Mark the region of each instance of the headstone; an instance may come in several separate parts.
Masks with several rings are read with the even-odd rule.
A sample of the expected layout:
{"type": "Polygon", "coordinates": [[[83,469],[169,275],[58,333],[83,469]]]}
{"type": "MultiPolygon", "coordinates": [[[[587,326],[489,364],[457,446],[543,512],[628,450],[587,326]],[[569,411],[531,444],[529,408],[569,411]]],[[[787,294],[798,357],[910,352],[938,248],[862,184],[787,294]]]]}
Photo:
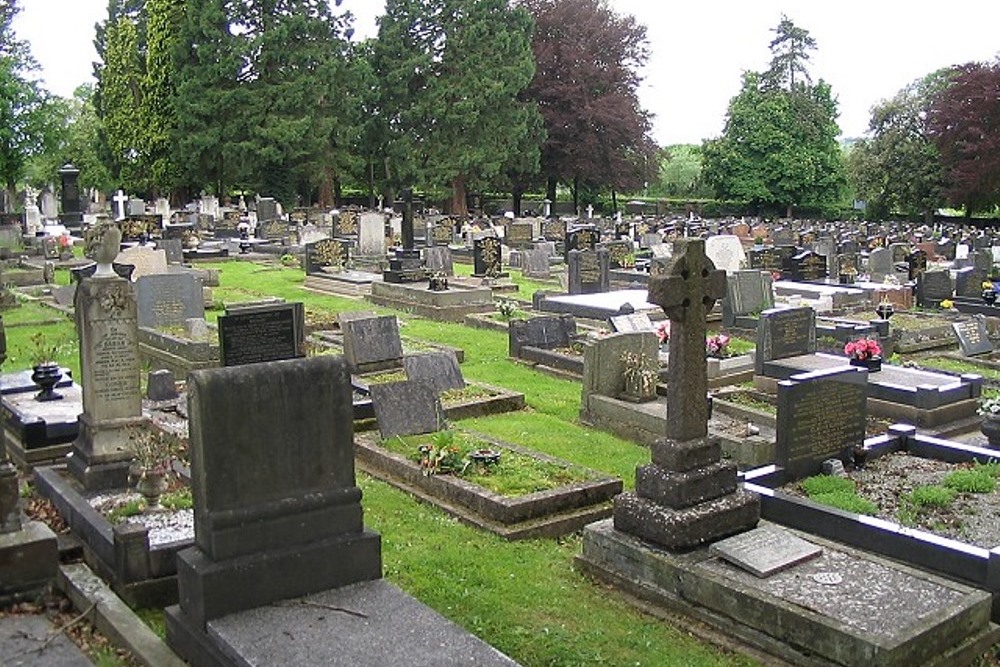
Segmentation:
{"type": "Polygon", "coordinates": [[[424,262],[426,270],[430,272],[441,273],[447,276],[454,276],[453,262],[451,249],[446,245],[435,245],[424,250],[424,262]]]}
{"type": "Polygon", "coordinates": [[[534,238],[532,224],[529,222],[513,222],[507,228],[505,239],[506,245],[513,248],[523,249],[531,247],[534,238]]]}
{"type": "Polygon", "coordinates": [[[722,235],[706,238],[706,254],[719,269],[724,270],[730,273],[740,270],[746,263],[747,259],[746,254],[738,237],[730,235],[722,235]]]}
{"type": "Polygon", "coordinates": [[[776,446],[776,464],[784,469],[788,479],[795,480],[817,474],[821,471],[823,461],[830,458],[850,460],[852,449],[863,445],[866,434],[867,400],[867,370],[846,366],[837,368],[795,375],[778,383],[777,393],[776,446]]]}
{"type": "Polygon", "coordinates": [[[938,308],[942,300],[951,299],[954,291],[950,272],[946,270],[928,270],[918,276],[916,292],[918,306],[924,308],[938,308]]]}
{"type": "Polygon", "coordinates": [[[267,197],[263,197],[257,200],[257,222],[259,224],[278,219],[278,212],[277,203],[274,198],[267,197]]]}
{"type": "Polygon", "coordinates": [[[734,326],[737,317],[756,316],[773,306],[773,281],[770,274],[766,271],[750,269],[733,272],[727,278],[727,286],[726,299],[723,304],[723,316],[726,326],[734,326]]]}
{"type": "Polygon", "coordinates": [[[378,383],[370,386],[372,403],[381,436],[385,439],[393,437],[436,432],[443,428],[443,415],[438,394],[432,383],[425,380],[408,380],[400,382],[378,383]]]}
{"type": "Polygon", "coordinates": [[[736,465],[722,462],[720,441],[708,435],[707,375],[705,354],[706,316],[725,292],[726,275],[705,256],[703,239],[680,239],[675,242],[672,264],[665,274],[650,277],[648,301],[661,306],[671,323],[666,401],[666,436],[652,444],[652,464],[637,467],[635,492],[621,494],[614,499],[613,528],[670,550],[687,550],[755,527],[760,517],[760,499],[736,487],[736,465]]]}
{"type": "Polygon", "coordinates": [[[545,240],[559,242],[566,240],[567,227],[566,222],[558,219],[546,218],[543,223],[542,228],[542,235],[545,240]]]}
{"type": "Polygon", "coordinates": [[[635,313],[631,314],[613,316],[609,318],[613,330],[618,333],[643,332],[647,332],[654,331],[654,326],[647,313],[635,313]]]}
{"type": "Polygon", "coordinates": [[[113,276],[85,278],[77,287],[74,299],[74,307],[80,352],[83,411],[79,418],[79,435],[73,445],[69,463],[69,470],[85,489],[94,490],[125,486],[127,469],[132,457],[128,429],[143,424],[138,343],[138,316],[136,300],[128,280],[113,276]]]}
{"type": "Polygon", "coordinates": [[[709,552],[761,578],[765,578],[821,555],[824,551],[821,547],[773,524],[769,524],[720,541],[711,545],[709,552]]]}
{"type": "Polygon", "coordinates": [[[116,263],[133,266],[132,280],[136,281],[141,277],[166,273],[168,264],[165,251],[160,248],[153,248],[149,246],[133,246],[120,252],[115,259],[116,263]]]}
{"type": "Polygon", "coordinates": [[[502,273],[502,259],[501,242],[499,238],[488,236],[474,240],[473,257],[474,268],[473,275],[477,277],[499,277],[502,273]]]}
{"type": "Polygon", "coordinates": [[[221,365],[232,366],[292,359],[305,356],[304,309],[301,302],[243,307],[228,307],[225,315],[218,317],[218,323],[221,365]]]}
{"type": "Polygon", "coordinates": [[[352,238],[358,236],[359,218],[359,214],[355,211],[341,211],[336,217],[336,227],[335,225],[336,236],[352,238]]]}
{"type": "Polygon", "coordinates": [[[167,265],[177,265],[182,264],[184,260],[183,255],[183,242],[179,239],[168,239],[166,238],[158,242],[158,248],[163,250],[167,265]]]}
{"type": "Polygon", "coordinates": [[[828,274],[826,258],[812,251],[807,250],[791,256],[783,267],[783,274],[788,279],[796,281],[819,281],[825,279],[828,274]]]}
{"type": "Polygon", "coordinates": [[[634,354],[654,367],[659,365],[658,341],[651,329],[646,331],[625,332],[602,336],[590,342],[584,350],[584,365],[582,383],[581,414],[588,412],[593,395],[617,398],[622,394],[625,384],[624,374],[625,368],[623,354],[634,354]]]}
{"type": "Polygon", "coordinates": [[[843,253],[835,256],[834,261],[834,274],[837,276],[845,276],[852,282],[860,273],[860,257],[858,253],[843,253]]]}
{"type": "Polygon", "coordinates": [[[384,227],[384,215],[377,213],[362,213],[360,216],[358,250],[359,254],[363,256],[383,257],[386,253],[386,247],[384,227]]]}
{"type": "Polygon", "coordinates": [[[565,240],[565,250],[566,254],[573,250],[596,250],[600,235],[599,231],[594,226],[584,226],[567,230],[565,240]]]}
{"type": "Polygon", "coordinates": [[[161,273],[161,274],[141,276],[136,282],[136,290],[138,305],[138,323],[140,327],[156,328],[183,325],[186,319],[191,318],[204,317],[204,303],[201,284],[191,273],[161,273]]]}
{"type": "Polygon", "coordinates": [[[609,260],[606,249],[595,250],[574,250],[569,251],[568,258],[568,294],[585,294],[605,292],[610,289],[609,260]]]}
{"type": "Polygon", "coordinates": [[[906,259],[908,276],[909,281],[916,281],[920,275],[927,270],[927,253],[919,249],[907,255],[906,259]]]}
{"type": "Polygon", "coordinates": [[[147,376],[147,398],[151,401],[162,401],[175,399],[179,397],[176,385],[176,380],[173,372],[167,369],[157,369],[149,372],[147,376]]]}
{"type": "Polygon", "coordinates": [[[535,248],[522,251],[521,267],[523,276],[530,279],[541,280],[546,280],[551,277],[550,264],[549,259],[550,253],[544,249],[535,248]]]}
{"type": "Polygon", "coordinates": [[[514,319],[510,320],[508,328],[509,340],[509,349],[511,357],[518,357],[522,347],[535,347],[549,350],[570,345],[577,336],[575,319],[570,315],[549,315],[529,318],[525,320],[514,319]]]}
{"type": "Polygon", "coordinates": [[[980,299],[983,289],[983,284],[988,278],[988,272],[974,267],[966,267],[955,272],[955,295],[964,297],[980,299]]]}
{"type": "Polygon", "coordinates": [[[432,385],[436,392],[441,392],[465,388],[465,383],[455,352],[449,350],[445,352],[435,352],[423,354],[413,354],[403,357],[403,365],[408,379],[425,381],[432,385]]]}
{"type": "Polygon", "coordinates": [[[347,241],[336,239],[322,239],[305,245],[305,271],[307,275],[322,273],[339,273],[344,270],[350,258],[349,246],[347,241]]]}
{"type": "Polygon", "coordinates": [[[763,311],[758,324],[755,361],[755,372],[759,375],[763,374],[764,363],[774,360],[816,353],[816,313],[810,306],[793,308],[776,308],[763,311]]]}
{"type": "Polygon", "coordinates": [[[886,276],[893,275],[894,271],[891,254],[889,250],[885,248],[876,248],[869,253],[868,264],[868,271],[872,282],[882,282],[886,276]]]}
{"type": "Polygon", "coordinates": [[[389,315],[347,320],[341,323],[344,342],[344,355],[352,372],[363,372],[401,366],[403,353],[396,316],[389,315]]]}
{"type": "Polygon", "coordinates": [[[958,339],[961,352],[966,356],[972,356],[991,353],[994,349],[989,337],[984,317],[977,316],[970,319],[951,323],[958,339]]]}

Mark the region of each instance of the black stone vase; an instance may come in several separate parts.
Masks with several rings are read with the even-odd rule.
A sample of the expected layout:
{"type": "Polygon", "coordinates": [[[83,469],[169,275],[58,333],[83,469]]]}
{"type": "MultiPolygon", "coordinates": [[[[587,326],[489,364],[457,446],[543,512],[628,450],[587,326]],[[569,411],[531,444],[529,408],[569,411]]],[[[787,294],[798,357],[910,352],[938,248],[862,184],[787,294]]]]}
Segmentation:
{"type": "Polygon", "coordinates": [[[33,372],[31,376],[32,381],[42,389],[35,397],[36,401],[49,401],[58,400],[63,398],[62,394],[55,392],[54,388],[60,380],[62,376],[62,372],[58,364],[54,362],[44,362],[33,367],[33,372]]]}
{"type": "Polygon", "coordinates": [[[980,428],[981,432],[988,438],[990,448],[1000,449],[1000,414],[986,414],[980,428]]]}
{"type": "Polygon", "coordinates": [[[994,306],[997,299],[997,293],[992,289],[984,289],[982,293],[982,298],[985,304],[990,306],[994,306]]]}
{"type": "Polygon", "coordinates": [[[893,304],[887,301],[884,301],[879,303],[875,310],[876,314],[883,320],[888,320],[894,313],[894,308],[893,304]]]}
{"type": "Polygon", "coordinates": [[[867,368],[869,372],[878,372],[881,370],[882,362],[882,356],[874,356],[874,357],[863,359],[853,358],[849,359],[850,365],[865,368],[867,368]]]}

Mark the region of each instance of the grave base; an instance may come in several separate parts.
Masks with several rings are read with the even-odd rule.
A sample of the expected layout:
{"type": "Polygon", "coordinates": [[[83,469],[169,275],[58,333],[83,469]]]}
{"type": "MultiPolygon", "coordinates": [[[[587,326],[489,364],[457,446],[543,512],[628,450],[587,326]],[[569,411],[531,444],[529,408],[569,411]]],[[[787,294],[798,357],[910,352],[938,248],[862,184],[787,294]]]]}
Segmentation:
{"type": "Polygon", "coordinates": [[[410,312],[438,321],[447,321],[462,322],[465,316],[471,313],[492,311],[494,307],[492,292],[489,288],[457,289],[450,289],[446,291],[430,291],[425,283],[397,284],[376,282],[371,285],[371,294],[367,297],[372,303],[410,312]]]}
{"type": "Polygon", "coordinates": [[[811,536],[806,539],[824,548],[823,555],[762,580],[709,554],[707,546],[680,554],[668,552],[613,528],[611,520],[589,525],[584,531],[583,552],[576,560],[589,574],[670,611],[681,613],[795,665],[861,667],[906,667],[916,664],[941,667],[971,663],[1000,638],[1000,627],[990,623],[990,594],[811,536]]]}
{"type": "Polygon", "coordinates": [[[0,569],[3,573],[3,578],[0,582],[0,605],[5,606],[14,601],[33,599],[55,579],[59,562],[56,536],[44,523],[33,521],[24,524],[21,529],[10,533],[0,533],[0,569]]]}
{"type": "Polygon", "coordinates": [[[382,579],[350,585],[301,598],[282,601],[209,621],[204,627],[197,627],[176,605],[165,610],[168,643],[194,667],[243,667],[247,665],[295,665],[299,667],[354,667],[361,664],[370,667],[445,667],[463,665],[483,667],[517,667],[514,661],[389,583],[382,579]]]}
{"type": "Polygon", "coordinates": [[[311,274],[306,276],[303,285],[307,289],[324,293],[360,298],[370,294],[372,282],[382,282],[382,275],[358,271],[344,271],[336,274],[311,274]]]}

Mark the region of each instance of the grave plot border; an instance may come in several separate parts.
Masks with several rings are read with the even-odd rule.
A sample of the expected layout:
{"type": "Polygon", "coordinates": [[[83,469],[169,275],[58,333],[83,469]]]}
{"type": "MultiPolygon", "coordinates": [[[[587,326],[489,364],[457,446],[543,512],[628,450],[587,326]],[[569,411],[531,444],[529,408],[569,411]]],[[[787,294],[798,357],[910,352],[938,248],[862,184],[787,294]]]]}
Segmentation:
{"type": "MultiPolygon", "coordinates": [[[[222,361],[218,342],[194,341],[176,336],[147,327],[138,327],[138,341],[140,364],[149,363],[153,369],[166,369],[171,371],[179,378],[185,378],[193,370],[218,367],[222,361]]],[[[214,325],[209,326],[214,331],[214,325]]]]}
{"type": "Polygon", "coordinates": [[[477,312],[487,312],[494,309],[492,290],[487,287],[464,288],[456,285],[454,289],[436,292],[428,289],[424,283],[414,284],[396,284],[381,282],[374,282],[371,287],[371,293],[365,296],[366,300],[374,304],[416,314],[437,321],[448,321],[461,323],[466,315],[477,312]]]}
{"type": "MultiPolygon", "coordinates": [[[[472,418],[517,411],[523,409],[526,405],[525,395],[521,392],[473,381],[466,381],[467,386],[481,388],[491,393],[486,397],[476,397],[465,400],[452,401],[442,405],[445,419],[454,420],[472,418]]],[[[355,401],[354,420],[374,418],[374,410],[371,403],[371,398],[361,401],[355,401]]],[[[361,393],[367,395],[369,386],[364,375],[352,376],[352,385],[361,393]]],[[[402,370],[401,366],[397,369],[388,369],[380,373],[402,370]]]]}
{"type": "MultiPolygon", "coordinates": [[[[761,517],[778,524],[869,551],[965,583],[984,589],[994,594],[1000,593],[1000,545],[991,549],[982,548],[920,530],[906,527],[891,521],[855,514],[784,493],[778,488],[788,481],[781,467],[770,465],[742,473],[744,488],[761,496],[761,517]]],[[[952,462],[1000,462],[1000,451],[958,443],[916,433],[916,428],[908,425],[895,425],[884,435],[866,439],[864,447],[870,461],[892,452],[905,451],[912,455],[952,462]]],[[[1000,605],[993,610],[993,621],[1000,621],[1000,605]]]]}
{"type": "Polygon", "coordinates": [[[153,546],[149,542],[149,532],[146,527],[127,523],[112,526],[100,512],[92,508],[78,489],[78,484],[70,478],[64,465],[36,469],[34,478],[38,492],[53,503],[73,534],[83,545],[84,560],[130,606],[140,608],[175,604],[178,600],[176,554],[194,544],[193,530],[191,538],[153,546]]]}
{"type": "MultiPolygon", "coordinates": [[[[623,490],[623,480],[598,473],[598,479],[516,497],[506,497],[451,475],[424,475],[418,464],[377,445],[377,434],[361,434],[355,437],[356,461],[362,470],[443,510],[466,523],[511,540],[559,536],[573,532],[592,522],[609,517],[612,511],[611,499],[623,490]]],[[[514,444],[476,435],[501,450],[508,450],[566,467],[574,464],[514,444]]]]}

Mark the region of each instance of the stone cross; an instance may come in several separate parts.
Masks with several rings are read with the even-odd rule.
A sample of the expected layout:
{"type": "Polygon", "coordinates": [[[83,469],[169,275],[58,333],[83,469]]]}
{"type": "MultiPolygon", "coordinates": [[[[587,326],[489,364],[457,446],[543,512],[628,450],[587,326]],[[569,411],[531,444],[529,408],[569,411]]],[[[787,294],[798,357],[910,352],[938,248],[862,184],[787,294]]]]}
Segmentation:
{"type": "Polygon", "coordinates": [[[121,220],[125,218],[126,210],[126,204],[129,199],[120,188],[113,198],[115,204],[117,209],[116,214],[116,220],[121,220]]]}
{"type": "Polygon", "coordinates": [[[588,204],[586,211],[587,217],[588,219],[592,219],[593,217],[594,208],[592,204],[588,204]]]}
{"type": "Polygon", "coordinates": [[[707,376],[705,354],[706,316],[726,291],[726,271],[717,270],[705,253],[704,239],[689,238],[675,240],[671,264],[665,273],[650,277],[647,301],[661,307],[671,322],[669,345],[667,396],[667,438],[679,442],[702,438],[707,435],[707,376]]]}

